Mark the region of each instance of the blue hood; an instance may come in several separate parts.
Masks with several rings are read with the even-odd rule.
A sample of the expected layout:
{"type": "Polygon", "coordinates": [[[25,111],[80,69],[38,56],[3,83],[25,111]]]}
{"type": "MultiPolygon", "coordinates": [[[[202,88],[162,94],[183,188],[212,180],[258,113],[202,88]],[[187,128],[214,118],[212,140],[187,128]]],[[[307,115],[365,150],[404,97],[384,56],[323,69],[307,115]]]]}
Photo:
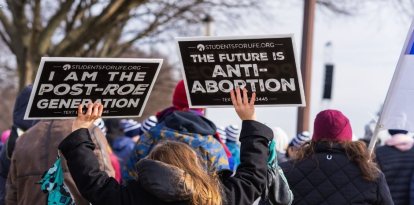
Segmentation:
{"type": "Polygon", "coordinates": [[[216,131],[216,127],[215,124],[206,118],[189,111],[175,111],[169,115],[165,118],[165,124],[167,127],[178,131],[182,131],[190,133],[195,133],[203,135],[215,135],[216,131]]]}
{"type": "Polygon", "coordinates": [[[29,102],[30,96],[32,89],[32,85],[29,85],[24,88],[18,96],[15,102],[13,113],[13,125],[25,131],[31,127],[39,121],[33,120],[24,120],[24,116],[29,102]]]}

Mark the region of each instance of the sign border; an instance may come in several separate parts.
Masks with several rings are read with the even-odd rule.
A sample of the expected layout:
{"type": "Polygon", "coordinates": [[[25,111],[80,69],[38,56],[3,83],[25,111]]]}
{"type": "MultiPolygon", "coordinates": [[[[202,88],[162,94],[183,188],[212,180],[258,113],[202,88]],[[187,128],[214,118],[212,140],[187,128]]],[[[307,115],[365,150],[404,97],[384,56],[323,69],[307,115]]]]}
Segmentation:
{"type": "Polygon", "coordinates": [[[290,38],[292,43],[293,50],[296,68],[298,76],[298,80],[301,98],[301,104],[291,104],[257,105],[255,104],[256,107],[306,107],[306,102],[303,85],[301,69],[299,66],[295,44],[294,37],[294,33],[284,34],[262,35],[258,35],[236,36],[208,36],[186,37],[175,37],[176,44],[176,48],[178,51],[181,70],[187,96],[187,100],[190,108],[226,108],[233,107],[233,105],[203,105],[193,106],[191,100],[189,90],[187,86],[187,81],[185,73],[184,64],[182,58],[179,42],[194,41],[208,41],[231,40],[238,40],[259,39],[282,38],[290,38]]]}
{"type": "Polygon", "coordinates": [[[31,93],[24,117],[25,120],[43,120],[66,119],[73,119],[77,117],[75,116],[51,117],[30,117],[28,116],[32,106],[34,97],[35,97],[37,88],[45,62],[51,61],[58,62],[105,62],[109,63],[120,62],[149,63],[158,63],[157,71],[156,72],[151,85],[148,91],[148,94],[144,100],[141,111],[138,115],[118,116],[103,116],[100,118],[120,118],[137,117],[141,117],[144,110],[147,102],[162,66],[163,62],[163,59],[157,58],[102,58],[80,57],[42,57],[37,72],[35,80],[33,84],[33,88],[31,93]]]}

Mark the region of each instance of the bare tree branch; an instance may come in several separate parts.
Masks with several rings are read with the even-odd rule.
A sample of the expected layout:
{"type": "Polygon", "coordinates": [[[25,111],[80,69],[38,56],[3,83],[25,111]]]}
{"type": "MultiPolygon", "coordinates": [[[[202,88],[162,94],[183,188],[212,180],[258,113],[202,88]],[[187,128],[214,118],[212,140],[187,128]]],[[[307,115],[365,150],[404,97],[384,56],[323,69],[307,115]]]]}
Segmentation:
{"type": "Polygon", "coordinates": [[[100,36],[108,30],[118,21],[123,19],[127,19],[130,10],[135,7],[141,2],[143,2],[143,0],[128,1],[124,0],[114,0],[102,11],[100,15],[90,19],[81,26],[76,29],[71,31],[54,50],[53,53],[63,56],[75,50],[80,49],[83,44],[91,40],[91,39],[100,38],[100,36]],[[73,39],[78,39],[75,43],[73,39]],[[79,37],[82,36],[82,38],[79,37]]]}
{"type": "Polygon", "coordinates": [[[0,30],[0,37],[5,44],[10,48],[12,47],[10,40],[10,39],[7,38],[5,32],[4,34],[3,30],[0,30]]]}
{"type": "Polygon", "coordinates": [[[19,31],[27,31],[27,20],[24,9],[26,1],[27,0],[9,0],[7,1],[11,12],[13,16],[13,21],[18,32],[19,31]]]}
{"type": "Polygon", "coordinates": [[[86,12],[98,1],[96,0],[92,0],[88,2],[86,1],[79,1],[77,6],[76,7],[75,11],[74,11],[72,16],[67,15],[66,24],[65,30],[67,34],[68,33],[72,30],[73,30],[75,22],[82,21],[84,21],[84,19],[86,12]]]}
{"type": "Polygon", "coordinates": [[[399,13],[402,13],[409,17],[412,17],[414,13],[414,1],[412,0],[391,0],[391,2],[396,9],[397,9],[399,13]]]}
{"type": "MultiPolygon", "coordinates": [[[[195,7],[200,4],[204,2],[200,1],[196,1],[196,2],[188,4],[188,5],[180,7],[181,8],[176,8],[177,10],[172,14],[165,16],[160,15],[162,14],[157,14],[155,15],[155,19],[148,25],[146,29],[145,29],[139,33],[134,37],[126,42],[125,42],[116,47],[118,48],[113,49],[110,55],[111,56],[117,56],[124,52],[132,46],[135,41],[149,35],[151,32],[155,32],[157,27],[160,25],[162,25],[174,20],[176,18],[192,8],[193,7],[195,7]],[[164,17],[164,19],[161,18],[164,17]]],[[[159,9],[161,10],[161,12],[167,11],[174,5],[169,5],[167,4],[163,9],[159,9]]]]}
{"type": "Polygon", "coordinates": [[[31,31],[30,41],[28,49],[29,50],[28,52],[30,53],[28,58],[32,60],[30,61],[35,61],[38,54],[36,51],[37,45],[36,47],[37,39],[39,34],[42,29],[41,16],[41,0],[34,0],[33,2],[32,9],[33,19],[31,31]]]}
{"type": "Polygon", "coordinates": [[[46,53],[46,51],[49,47],[51,38],[49,37],[53,35],[53,34],[57,28],[64,19],[69,11],[74,1],[66,1],[66,2],[62,4],[60,8],[51,19],[48,24],[43,30],[40,34],[40,36],[38,40],[38,50],[40,54],[46,53]]]}
{"type": "Polygon", "coordinates": [[[353,14],[351,10],[347,9],[344,9],[337,6],[336,4],[329,0],[318,0],[317,2],[319,5],[324,7],[334,12],[335,13],[345,15],[351,15],[353,14]]]}
{"type": "Polygon", "coordinates": [[[7,35],[12,36],[14,32],[14,28],[11,24],[11,21],[7,18],[2,10],[0,10],[0,23],[1,21],[3,28],[4,26],[4,30],[9,34],[7,35]]]}
{"type": "Polygon", "coordinates": [[[104,57],[109,56],[110,51],[114,49],[118,43],[119,39],[121,38],[122,32],[122,28],[125,26],[126,22],[123,22],[125,23],[120,24],[109,33],[107,37],[104,38],[104,41],[101,49],[97,52],[97,56],[100,57],[104,57]]]}
{"type": "Polygon", "coordinates": [[[24,46],[23,45],[28,43],[28,39],[27,38],[28,34],[27,21],[26,17],[24,13],[24,7],[25,1],[23,0],[15,0],[17,1],[8,0],[8,8],[10,8],[10,11],[13,17],[13,29],[10,30],[13,32],[9,32],[9,36],[11,40],[11,46],[12,46],[11,50],[16,54],[16,58],[22,58],[25,54],[24,46]]]}

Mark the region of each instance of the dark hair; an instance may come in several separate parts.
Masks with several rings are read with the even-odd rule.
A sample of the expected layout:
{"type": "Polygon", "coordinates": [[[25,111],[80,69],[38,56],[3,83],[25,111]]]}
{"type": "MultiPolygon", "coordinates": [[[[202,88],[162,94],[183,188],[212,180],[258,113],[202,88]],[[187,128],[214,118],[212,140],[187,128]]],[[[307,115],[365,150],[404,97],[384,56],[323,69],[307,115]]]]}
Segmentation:
{"type": "Polygon", "coordinates": [[[114,140],[119,137],[124,135],[123,131],[120,125],[120,119],[115,118],[112,118],[108,119],[104,119],[104,122],[107,129],[107,132],[106,137],[109,143],[110,144],[112,145],[114,140]]]}
{"type": "Polygon", "coordinates": [[[370,181],[374,181],[380,176],[380,171],[377,164],[372,160],[375,158],[374,154],[370,155],[364,142],[358,141],[353,142],[353,141],[336,142],[332,141],[320,141],[316,142],[312,141],[305,144],[302,148],[298,150],[297,156],[294,161],[300,161],[310,157],[315,154],[315,148],[317,145],[322,143],[327,145],[328,147],[332,147],[337,144],[340,144],[341,147],[345,149],[346,154],[349,160],[355,162],[359,167],[362,173],[362,177],[366,180],[370,181]]]}
{"type": "Polygon", "coordinates": [[[389,129],[388,132],[390,135],[402,134],[406,134],[409,132],[405,130],[395,129],[389,129]]]}

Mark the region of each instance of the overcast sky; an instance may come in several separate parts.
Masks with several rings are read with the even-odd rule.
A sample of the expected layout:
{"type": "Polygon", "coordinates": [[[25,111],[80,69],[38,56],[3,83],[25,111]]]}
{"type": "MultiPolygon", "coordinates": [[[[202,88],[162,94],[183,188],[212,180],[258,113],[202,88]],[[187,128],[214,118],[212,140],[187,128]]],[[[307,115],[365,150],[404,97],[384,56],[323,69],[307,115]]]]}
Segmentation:
{"type": "MultiPolygon", "coordinates": [[[[311,105],[311,118],[310,127],[313,127],[313,120],[319,111],[329,108],[341,110],[350,119],[354,132],[358,136],[364,135],[363,126],[373,118],[383,102],[403,45],[410,23],[407,17],[399,14],[393,9],[385,9],[381,6],[376,5],[365,8],[356,15],[349,17],[337,16],[318,10],[316,16],[314,39],[311,105]],[[331,102],[321,102],[323,73],[326,56],[324,46],[330,40],[333,45],[331,56],[335,65],[334,75],[333,98],[331,102]]],[[[222,25],[215,25],[214,35],[243,35],[266,34],[280,34],[293,33],[295,37],[297,53],[300,54],[300,48],[302,27],[303,9],[302,1],[292,1],[295,3],[289,3],[274,5],[268,8],[276,11],[260,18],[256,11],[245,17],[255,19],[250,22],[246,22],[236,30],[221,29],[222,25]]],[[[296,134],[297,108],[257,108],[258,119],[273,127],[278,125],[290,135],[296,134]]],[[[232,109],[209,109],[207,115],[218,125],[224,126],[230,123],[240,124],[232,109]]]]}

